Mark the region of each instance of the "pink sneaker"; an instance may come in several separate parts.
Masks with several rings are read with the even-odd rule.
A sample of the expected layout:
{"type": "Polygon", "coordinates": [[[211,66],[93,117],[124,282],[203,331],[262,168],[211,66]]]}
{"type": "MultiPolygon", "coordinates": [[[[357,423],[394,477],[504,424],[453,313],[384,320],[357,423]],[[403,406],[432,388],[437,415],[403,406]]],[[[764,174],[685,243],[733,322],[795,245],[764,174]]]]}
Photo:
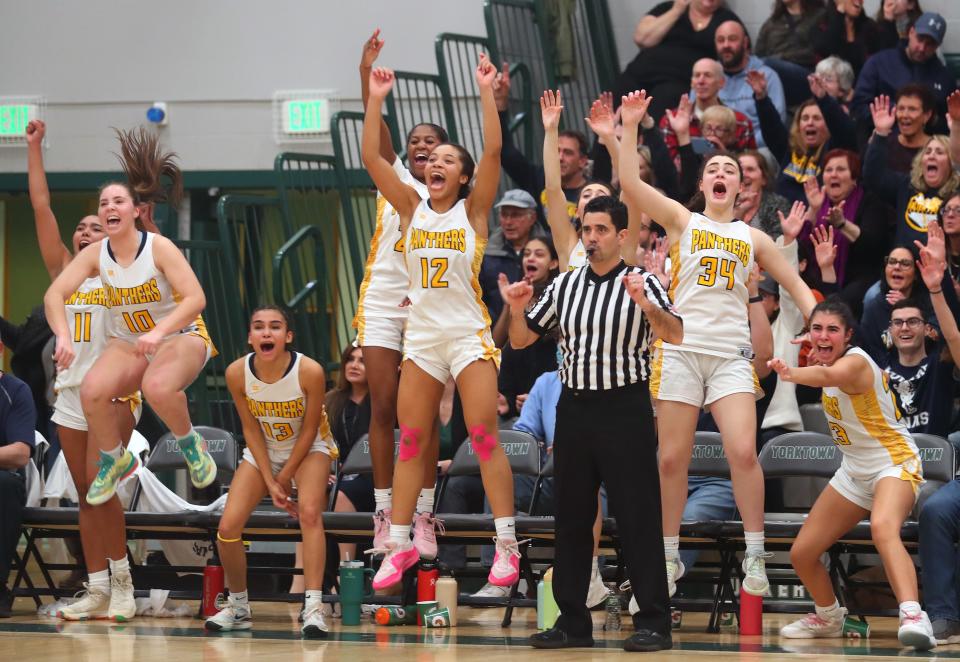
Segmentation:
{"type": "Polygon", "coordinates": [[[374,516],[374,533],[372,550],[374,554],[383,553],[382,551],[376,551],[386,549],[386,544],[389,539],[389,535],[392,511],[391,509],[385,509],[376,512],[374,516]]]}
{"type": "Polygon", "coordinates": [[[373,580],[373,588],[378,591],[388,588],[398,583],[402,578],[404,572],[418,563],[419,555],[411,542],[398,545],[397,543],[388,541],[385,545],[387,551],[380,567],[373,580]]]}
{"type": "Polygon", "coordinates": [[[513,586],[519,579],[519,560],[521,556],[519,549],[519,543],[515,540],[502,540],[494,536],[496,547],[494,560],[488,576],[488,583],[497,586],[513,586]]]}
{"type": "Polygon", "coordinates": [[[439,528],[442,535],[444,531],[441,521],[437,519],[430,513],[418,513],[415,517],[413,524],[413,543],[419,554],[422,559],[431,560],[436,559],[438,552],[436,533],[436,529],[439,528]]]}

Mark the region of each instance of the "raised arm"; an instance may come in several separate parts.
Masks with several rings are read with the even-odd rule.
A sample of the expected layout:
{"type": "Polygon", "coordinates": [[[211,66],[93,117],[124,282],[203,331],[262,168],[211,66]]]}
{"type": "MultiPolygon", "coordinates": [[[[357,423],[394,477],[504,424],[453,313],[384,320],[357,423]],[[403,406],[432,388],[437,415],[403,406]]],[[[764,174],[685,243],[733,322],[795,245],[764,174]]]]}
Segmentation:
{"type": "Polygon", "coordinates": [[[34,214],[35,226],[42,259],[51,279],[55,279],[72,258],[70,251],[62,241],[56,218],[52,210],[43,161],[42,146],[46,128],[45,123],[39,120],[32,120],[26,128],[28,151],[28,183],[30,199],[34,214]]]}
{"type": "Polygon", "coordinates": [[[416,191],[402,182],[390,163],[380,153],[382,112],[383,101],[392,88],[394,81],[392,69],[374,68],[369,76],[369,95],[366,106],[361,148],[361,156],[365,166],[381,195],[398,211],[401,221],[401,232],[405,233],[414,210],[420,202],[420,198],[416,191]]]}
{"type": "Polygon", "coordinates": [[[865,359],[858,355],[848,355],[838,359],[832,366],[791,367],[781,359],[775,358],[770,361],[770,367],[777,372],[781,380],[801,384],[815,388],[836,387],[851,395],[865,393],[872,388],[872,373],[865,359]]]}
{"type": "Polygon", "coordinates": [[[670,199],[641,180],[639,176],[639,155],[637,151],[637,138],[639,125],[652,99],[643,91],[630,93],[622,98],[621,116],[624,128],[620,154],[620,168],[622,192],[628,204],[633,204],[653,218],[666,230],[672,241],[679,237],[690,217],[690,212],[681,204],[670,199]]]}
{"type": "Polygon", "coordinates": [[[495,200],[500,180],[502,140],[501,128],[493,91],[493,86],[498,72],[485,53],[481,53],[475,74],[478,86],[482,113],[483,149],[477,167],[477,172],[473,188],[466,202],[466,210],[472,226],[479,235],[485,238],[488,233],[488,226],[490,211],[495,200]]]}
{"type": "Polygon", "coordinates": [[[795,268],[791,266],[781,254],[773,240],[766,233],[751,227],[751,236],[755,252],[756,260],[764,270],[768,272],[779,284],[789,292],[805,319],[809,318],[816,301],[809,287],[804,282],[795,268]]]}
{"type": "Polygon", "coordinates": [[[589,115],[585,120],[587,124],[598,137],[599,142],[605,147],[611,161],[611,184],[618,179],[619,153],[620,144],[616,134],[615,127],[616,123],[613,109],[612,94],[608,92],[604,92],[595,100],[591,106],[589,115]]]}
{"type": "Polygon", "coordinates": [[[655,276],[649,273],[629,273],[623,277],[623,282],[628,294],[641,310],[649,322],[654,336],[672,344],[681,344],[683,339],[683,327],[681,318],[675,312],[664,289],[655,276]]]}
{"type": "Polygon", "coordinates": [[[567,271],[570,255],[577,242],[577,236],[567,211],[567,202],[562,189],[558,145],[558,130],[560,118],[563,109],[560,91],[546,90],[540,98],[541,113],[544,129],[543,157],[547,208],[547,221],[558,253],[559,269],[561,273],[567,271]]]}
{"type": "Polygon", "coordinates": [[[56,347],[54,357],[58,370],[66,370],[74,360],[73,340],[70,334],[65,309],[65,300],[88,278],[99,275],[99,263],[100,241],[88,246],[66,265],[44,294],[44,304],[47,322],[56,339],[56,347]]]}
{"type": "Polygon", "coordinates": [[[533,291],[532,285],[523,279],[511,284],[505,274],[499,274],[499,286],[502,297],[505,303],[505,308],[509,309],[509,328],[508,335],[510,344],[513,349],[522,349],[532,344],[538,339],[539,335],[529,328],[526,316],[526,307],[532,297],[533,291]]]}
{"type": "MultiPolygon", "coordinates": [[[[384,40],[380,38],[380,31],[378,27],[372,35],[364,44],[359,68],[361,87],[362,104],[365,110],[369,97],[369,81],[373,66],[384,44],[384,40]]],[[[393,164],[397,157],[392,145],[392,138],[388,127],[381,114],[380,125],[380,154],[389,164],[393,164]]]]}
{"type": "Polygon", "coordinates": [[[947,105],[948,109],[947,116],[950,132],[950,154],[951,160],[955,167],[960,166],[960,91],[954,91],[947,99],[947,105]]]}
{"type": "Polygon", "coordinates": [[[955,316],[947,300],[944,288],[952,289],[952,279],[944,277],[946,271],[943,251],[934,249],[933,245],[943,246],[943,229],[934,221],[928,225],[928,246],[920,246],[920,259],[917,263],[918,270],[929,292],[930,298],[942,336],[952,359],[956,364],[960,359],[960,333],[955,316]]]}

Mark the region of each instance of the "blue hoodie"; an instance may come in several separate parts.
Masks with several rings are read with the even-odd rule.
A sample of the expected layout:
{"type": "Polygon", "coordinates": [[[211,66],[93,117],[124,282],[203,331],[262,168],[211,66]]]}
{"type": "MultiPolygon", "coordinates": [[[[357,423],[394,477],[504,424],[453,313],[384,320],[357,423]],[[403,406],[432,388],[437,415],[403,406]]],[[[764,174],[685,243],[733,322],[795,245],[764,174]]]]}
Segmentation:
{"type": "Polygon", "coordinates": [[[723,104],[746,115],[752,122],[758,147],[767,147],[760,126],[759,117],[752,88],[747,82],[747,72],[751,70],[759,70],[765,74],[767,81],[767,94],[779,113],[782,122],[786,123],[786,103],[782,83],[777,73],[772,69],[764,64],[760,58],[754,55],[750,55],[747,65],[744,69],[737,73],[731,74],[725,71],[726,81],[723,88],[719,91],[718,97],[723,104]]]}

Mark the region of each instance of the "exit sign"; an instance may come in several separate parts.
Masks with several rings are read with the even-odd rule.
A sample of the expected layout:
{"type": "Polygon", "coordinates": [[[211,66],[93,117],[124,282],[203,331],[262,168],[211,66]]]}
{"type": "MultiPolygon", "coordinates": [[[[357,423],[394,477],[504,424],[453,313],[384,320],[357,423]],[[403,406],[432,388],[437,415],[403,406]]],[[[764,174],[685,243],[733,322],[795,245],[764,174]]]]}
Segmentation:
{"type": "Polygon", "coordinates": [[[274,139],[278,145],[291,144],[324,144],[330,141],[332,123],[342,104],[336,89],[296,89],[275,91],[272,103],[272,124],[274,139]]]}
{"type": "Polygon", "coordinates": [[[29,121],[37,117],[37,106],[29,104],[2,104],[0,107],[0,136],[5,137],[23,137],[26,133],[26,128],[29,121]]]}
{"type": "Polygon", "coordinates": [[[290,134],[319,133],[329,133],[329,102],[325,99],[310,99],[308,100],[289,100],[284,102],[284,132],[290,134]]]}

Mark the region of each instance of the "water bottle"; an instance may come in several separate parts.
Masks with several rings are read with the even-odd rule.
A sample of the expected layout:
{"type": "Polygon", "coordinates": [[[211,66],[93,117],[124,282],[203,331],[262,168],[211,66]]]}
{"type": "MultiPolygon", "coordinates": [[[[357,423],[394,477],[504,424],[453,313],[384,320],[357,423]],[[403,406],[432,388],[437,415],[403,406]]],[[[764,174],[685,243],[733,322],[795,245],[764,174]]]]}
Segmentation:
{"type": "Polygon", "coordinates": [[[609,631],[618,631],[622,629],[621,616],[620,597],[617,592],[615,583],[607,583],[608,595],[605,603],[606,613],[606,619],[604,625],[604,630],[609,631]]]}

